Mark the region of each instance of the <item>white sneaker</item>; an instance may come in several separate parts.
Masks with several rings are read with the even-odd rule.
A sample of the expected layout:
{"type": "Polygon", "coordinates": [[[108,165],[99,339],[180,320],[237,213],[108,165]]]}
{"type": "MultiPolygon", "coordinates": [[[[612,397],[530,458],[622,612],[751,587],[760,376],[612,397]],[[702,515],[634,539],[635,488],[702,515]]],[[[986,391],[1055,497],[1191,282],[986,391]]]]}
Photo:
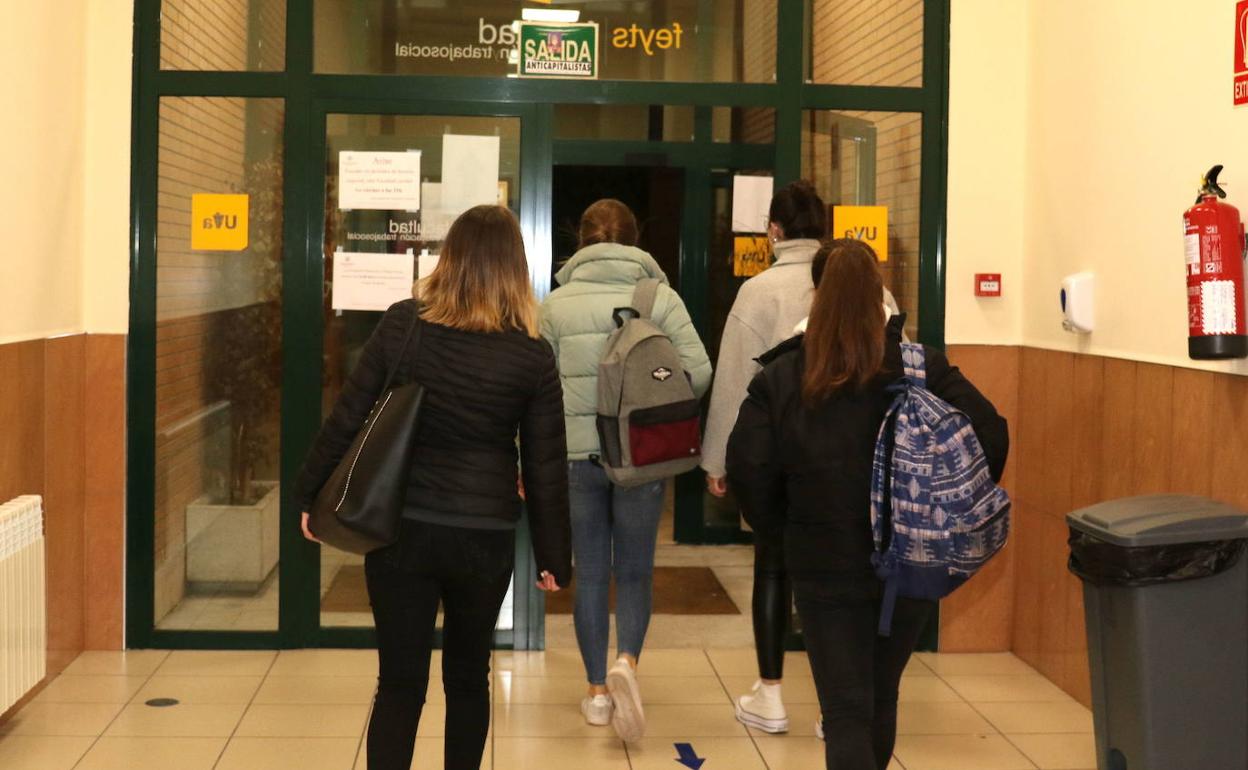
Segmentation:
{"type": "Polygon", "coordinates": [[[768,684],[758,681],[754,686],[751,694],[741,696],[736,702],[736,716],[739,721],[748,726],[770,733],[783,733],[788,731],[789,721],[781,696],[781,684],[768,684]]]}
{"type": "Polygon", "coordinates": [[[610,724],[613,711],[613,704],[611,698],[604,694],[586,696],[581,702],[581,711],[587,723],[594,726],[605,726],[610,724]]]}
{"type": "Polygon", "coordinates": [[[610,669],[607,676],[607,687],[614,703],[614,713],[612,719],[612,725],[621,739],[627,742],[637,741],[644,735],[646,723],[637,681],[633,667],[622,657],[610,669]]]}
{"type": "Polygon", "coordinates": [[[820,740],[825,740],[825,736],[821,719],[817,719],[815,725],[815,733],[816,737],[820,740]]]}

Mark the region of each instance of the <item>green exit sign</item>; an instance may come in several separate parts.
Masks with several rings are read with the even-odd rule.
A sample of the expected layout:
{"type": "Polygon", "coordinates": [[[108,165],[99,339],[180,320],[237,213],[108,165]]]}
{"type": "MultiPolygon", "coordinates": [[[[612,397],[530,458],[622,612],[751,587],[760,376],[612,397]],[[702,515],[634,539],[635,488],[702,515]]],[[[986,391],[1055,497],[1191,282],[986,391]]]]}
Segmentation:
{"type": "Polygon", "coordinates": [[[598,24],[592,22],[563,24],[520,22],[519,48],[520,52],[518,75],[522,77],[596,79],[598,75],[598,24]]]}

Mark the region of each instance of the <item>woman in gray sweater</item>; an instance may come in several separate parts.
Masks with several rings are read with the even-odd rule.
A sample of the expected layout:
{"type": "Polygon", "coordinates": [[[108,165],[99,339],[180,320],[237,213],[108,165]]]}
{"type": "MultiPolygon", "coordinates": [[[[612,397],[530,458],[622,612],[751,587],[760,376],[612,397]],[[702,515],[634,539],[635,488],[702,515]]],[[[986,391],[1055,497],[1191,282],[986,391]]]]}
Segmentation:
{"type": "MultiPolygon", "coordinates": [[[[709,493],[721,498],[727,493],[725,462],[727,443],[751,381],[761,368],[756,359],[794,334],[795,327],[809,315],[814,289],[811,270],[814,257],[827,233],[827,208],[810,183],[803,180],[788,184],[775,193],[770,205],[768,235],[773,244],[774,262],[767,270],[742,284],[728,318],[722,338],[704,441],[702,466],[706,473],[709,493]]],[[[756,534],[752,612],[760,677],[752,692],[737,699],[737,719],[752,727],[774,733],[788,731],[788,719],[781,695],[784,655],[784,638],[792,596],[780,542],[756,534]]],[[[884,300],[891,312],[898,312],[894,297],[885,288],[884,300]]]]}

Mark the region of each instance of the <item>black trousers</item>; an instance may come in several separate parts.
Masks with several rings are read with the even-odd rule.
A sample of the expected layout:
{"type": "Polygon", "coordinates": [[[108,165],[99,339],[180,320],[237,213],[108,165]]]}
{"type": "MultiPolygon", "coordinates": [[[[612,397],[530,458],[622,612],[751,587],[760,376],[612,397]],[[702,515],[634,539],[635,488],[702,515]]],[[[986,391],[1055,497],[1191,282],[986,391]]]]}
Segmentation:
{"type": "Polygon", "coordinates": [[[442,675],[446,699],[445,770],[479,770],[490,722],[490,658],[497,617],[508,588],[514,563],[514,532],[457,528],[403,520],[399,542],[369,554],[365,561],[366,580],[377,632],[379,659],[379,679],[367,736],[368,770],[408,770],[411,764],[416,733],[426,697],[432,645],[440,601],[444,611],[442,675]]]}
{"type": "Polygon", "coordinates": [[[785,566],[783,539],[769,540],[755,532],[755,554],[752,605],[753,626],[760,677],[769,680],[779,680],[783,678],[785,639],[789,623],[789,615],[792,604],[792,587],[785,566]]]}
{"type": "Polygon", "coordinates": [[[892,756],[896,737],[898,688],[902,674],[936,602],[899,599],[895,609],[890,637],[877,636],[880,608],[879,600],[848,598],[834,581],[795,580],[794,589],[807,649],[819,697],[825,736],[826,767],[830,770],[885,770],[892,756]]]}

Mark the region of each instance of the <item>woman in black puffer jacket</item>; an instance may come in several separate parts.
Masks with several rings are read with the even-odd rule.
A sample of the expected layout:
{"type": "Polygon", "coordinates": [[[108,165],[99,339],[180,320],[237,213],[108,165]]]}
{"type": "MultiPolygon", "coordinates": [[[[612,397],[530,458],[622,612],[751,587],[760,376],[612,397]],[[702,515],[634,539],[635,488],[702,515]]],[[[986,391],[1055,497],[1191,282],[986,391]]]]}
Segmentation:
{"type": "MultiPolygon", "coordinates": [[[[448,770],[475,770],[480,764],[490,721],[489,663],[495,624],[511,578],[521,502],[518,492],[517,459],[522,472],[540,588],[552,591],[568,584],[572,572],[565,433],[561,387],[552,348],[540,338],[537,306],[532,290],[520,231],[513,215],[505,207],[477,206],[459,217],[447,233],[438,267],[420,286],[421,304],[409,299],[391,306],[372,335],[296,481],[294,499],[306,511],[347,450],[381,392],[389,367],[395,364],[414,313],[420,313],[421,339],[397,363],[396,382],[419,381],[425,389],[399,542],[366,555],[365,572],[377,633],[380,662],[379,682],[367,736],[369,770],[408,769],[428,683],[431,649],[439,603],[444,607],[443,680],[446,697],[445,766],[448,770]]],[[[312,538],[303,513],[304,536],[312,538]]]]}
{"type": "MultiPolygon", "coordinates": [[[[886,321],[880,302],[882,282],[871,247],[857,241],[836,240],[819,250],[827,260],[813,304],[808,332],[779,346],[761,359],[765,369],[754,378],[729,442],[726,471],[748,521],[763,536],[782,537],[821,707],[828,770],[885,770],[895,742],[898,687],[901,674],[936,603],[898,598],[890,637],[878,637],[881,585],[870,563],[874,548],[870,518],[870,494],[875,441],[892,396],[885,388],[901,376],[901,315],[886,321]]],[[[995,481],[1001,478],[1008,449],[1006,421],[942,353],[929,347],[926,351],[927,389],[969,416],[995,481]]]]}

